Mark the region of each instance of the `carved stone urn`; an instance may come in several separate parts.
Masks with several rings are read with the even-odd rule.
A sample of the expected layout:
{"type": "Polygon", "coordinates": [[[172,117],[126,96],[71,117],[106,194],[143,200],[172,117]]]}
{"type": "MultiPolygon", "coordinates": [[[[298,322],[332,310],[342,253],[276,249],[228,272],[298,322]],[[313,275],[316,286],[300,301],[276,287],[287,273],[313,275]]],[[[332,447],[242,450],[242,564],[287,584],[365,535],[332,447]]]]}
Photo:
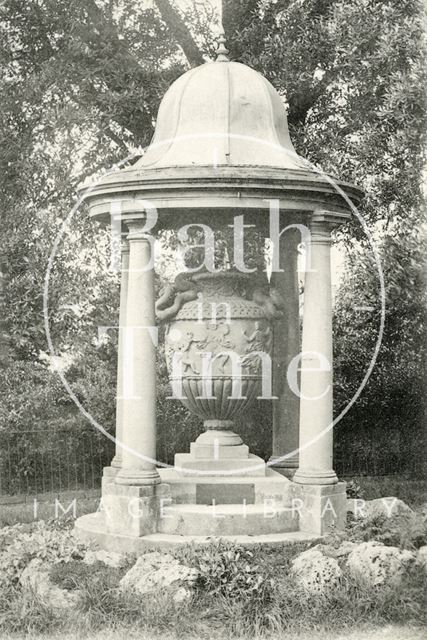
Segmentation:
{"type": "Polygon", "coordinates": [[[157,303],[157,318],[168,322],[165,337],[165,352],[168,371],[174,397],[179,398],[186,407],[204,420],[205,433],[197,439],[197,444],[238,445],[242,443],[241,437],[233,432],[233,420],[250,406],[256,397],[271,397],[271,358],[273,333],[271,320],[281,315],[280,309],[281,303],[274,291],[270,292],[267,279],[236,271],[229,270],[218,272],[200,272],[193,274],[180,274],[173,285],[167,288],[157,303]]]}

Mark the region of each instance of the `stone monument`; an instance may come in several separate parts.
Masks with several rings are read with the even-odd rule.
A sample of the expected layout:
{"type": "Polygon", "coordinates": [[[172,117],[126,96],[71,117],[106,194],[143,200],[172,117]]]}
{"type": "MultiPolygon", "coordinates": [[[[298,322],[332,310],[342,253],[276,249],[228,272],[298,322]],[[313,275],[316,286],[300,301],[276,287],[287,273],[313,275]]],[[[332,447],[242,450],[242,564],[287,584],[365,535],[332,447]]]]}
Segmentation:
{"type": "Polygon", "coordinates": [[[351,217],[351,203],[357,203],[363,195],[359,188],[329,178],[312,169],[296,154],[289,136],[285,107],[276,90],[264,77],[247,66],[228,60],[224,37],[220,37],[216,61],[191,69],[172,84],[160,104],[154,138],[143,156],[132,165],[110,174],[84,193],[92,217],[106,224],[119,221],[123,233],[117,397],[116,454],[110,466],[104,470],[101,512],[78,518],[75,531],[83,538],[113,550],[136,551],[193,541],[203,543],[217,535],[244,543],[271,543],[316,538],[327,532],[330,526],[343,527],[346,513],[345,483],[339,482],[333,469],[332,410],[332,313],[330,251],[332,229],[351,217]],[[222,229],[241,216],[275,239],[271,279],[236,268],[181,273],[156,301],[152,260],[155,228],[176,228],[178,224],[212,224],[222,229]],[[204,420],[204,430],[187,452],[176,452],[173,469],[156,464],[156,323],[166,323],[165,350],[173,397],[204,420]],[[268,463],[253,454],[233,429],[233,419],[248,409],[255,397],[273,398],[273,453],[268,463]],[[304,305],[301,340],[297,252],[300,241],[308,242],[309,263],[304,275],[304,305]],[[298,389],[288,380],[291,365],[300,372],[296,377],[298,389]],[[123,391],[131,374],[132,394],[123,391]]]}

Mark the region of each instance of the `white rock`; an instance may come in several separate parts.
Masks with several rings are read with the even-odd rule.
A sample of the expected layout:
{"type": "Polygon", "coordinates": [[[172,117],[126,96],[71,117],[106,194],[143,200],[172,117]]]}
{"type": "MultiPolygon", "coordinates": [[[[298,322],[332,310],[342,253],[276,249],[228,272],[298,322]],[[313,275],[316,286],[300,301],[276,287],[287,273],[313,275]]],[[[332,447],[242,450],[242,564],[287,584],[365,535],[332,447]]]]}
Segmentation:
{"type": "Polygon", "coordinates": [[[191,597],[191,591],[188,589],[184,587],[180,587],[175,593],[173,597],[174,602],[179,603],[185,602],[185,601],[190,599],[191,597]]]}
{"type": "Polygon", "coordinates": [[[83,558],[83,562],[88,565],[92,565],[98,561],[103,563],[108,566],[115,568],[119,568],[125,565],[126,560],[124,555],[119,553],[113,552],[109,552],[102,550],[95,550],[97,551],[88,550],[83,558]]]}
{"type": "Polygon", "coordinates": [[[356,543],[346,540],[341,543],[341,544],[338,549],[335,550],[335,553],[331,554],[332,556],[333,557],[338,558],[342,558],[349,555],[351,552],[357,545],[356,543]]]}
{"type": "Polygon", "coordinates": [[[392,517],[398,515],[407,515],[413,513],[412,509],[403,501],[395,497],[385,497],[383,498],[367,501],[366,505],[367,517],[371,519],[378,516],[392,517]]]}
{"type": "Polygon", "coordinates": [[[421,547],[418,550],[416,558],[416,563],[424,568],[427,573],[427,545],[425,545],[421,547]]]}
{"type": "Polygon", "coordinates": [[[48,607],[55,609],[67,609],[75,607],[79,599],[78,591],[70,592],[55,585],[50,579],[48,566],[39,559],[33,559],[22,573],[20,577],[20,583],[23,589],[29,591],[36,596],[48,607]]]}
{"type": "Polygon", "coordinates": [[[385,584],[400,584],[405,571],[410,563],[414,561],[415,555],[411,552],[405,550],[401,550],[396,547],[388,547],[379,542],[373,541],[358,544],[355,549],[349,554],[347,563],[350,574],[355,578],[362,581],[369,586],[376,587],[385,584]]]}
{"type": "MultiPolygon", "coordinates": [[[[183,565],[169,554],[163,554],[159,552],[151,552],[140,556],[135,564],[123,577],[120,582],[120,586],[121,590],[141,594],[149,593],[161,588],[170,588],[178,593],[182,586],[191,586],[197,577],[198,573],[196,569],[190,568],[183,565]]],[[[189,597],[181,592],[177,599],[189,597]]]]}
{"type": "Polygon", "coordinates": [[[325,556],[333,558],[339,560],[344,558],[358,545],[355,543],[350,541],[344,540],[339,547],[335,547],[329,544],[319,544],[314,546],[309,550],[318,550],[325,556]]]}
{"type": "Polygon", "coordinates": [[[297,584],[305,591],[311,594],[317,594],[326,595],[339,586],[342,576],[342,572],[336,559],[326,556],[317,547],[306,551],[300,554],[292,561],[291,572],[295,579],[297,584]]]}
{"type": "Polygon", "coordinates": [[[347,499],[347,511],[353,513],[356,518],[360,518],[373,519],[377,517],[392,517],[398,515],[407,515],[413,513],[412,509],[403,501],[395,497],[386,497],[367,501],[361,499],[347,499]]]}

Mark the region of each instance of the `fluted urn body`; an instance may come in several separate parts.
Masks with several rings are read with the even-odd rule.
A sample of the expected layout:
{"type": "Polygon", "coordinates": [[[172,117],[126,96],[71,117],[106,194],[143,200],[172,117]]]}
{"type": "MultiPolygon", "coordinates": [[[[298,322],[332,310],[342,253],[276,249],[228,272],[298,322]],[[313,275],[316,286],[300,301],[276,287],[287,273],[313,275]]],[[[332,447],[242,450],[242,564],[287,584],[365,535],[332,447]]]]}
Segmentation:
{"type": "Polygon", "coordinates": [[[165,314],[173,313],[173,318],[166,327],[165,348],[168,371],[174,395],[190,410],[204,420],[206,429],[231,429],[235,417],[243,412],[258,397],[267,397],[271,390],[271,373],[272,327],[270,319],[277,311],[268,291],[268,282],[237,271],[225,271],[214,273],[206,272],[177,277],[172,305],[165,314]]]}

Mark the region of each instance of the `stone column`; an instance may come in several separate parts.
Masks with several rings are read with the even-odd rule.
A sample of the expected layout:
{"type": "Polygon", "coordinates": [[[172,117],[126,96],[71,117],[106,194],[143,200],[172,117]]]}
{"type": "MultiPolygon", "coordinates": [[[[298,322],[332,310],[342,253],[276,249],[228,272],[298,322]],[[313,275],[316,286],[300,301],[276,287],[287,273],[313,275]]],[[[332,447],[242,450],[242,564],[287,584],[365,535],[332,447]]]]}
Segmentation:
{"type": "Polygon", "coordinates": [[[315,213],[312,218],[311,229],[311,264],[305,274],[303,326],[302,335],[301,376],[300,389],[301,393],[300,408],[300,456],[299,467],[293,478],[294,482],[313,485],[328,485],[337,483],[337,477],[333,469],[333,428],[320,435],[333,421],[332,322],[331,263],[330,265],[331,225],[328,216],[322,213],[315,213]]]}
{"type": "Polygon", "coordinates": [[[153,485],[161,481],[155,463],[136,455],[140,454],[155,461],[156,457],[156,372],[155,364],[156,354],[155,340],[156,336],[154,304],[154,268],[144,270],[151,261],[151,246],[149,236],[143,232],[144,221],[133,221],[128,223],[129,257],[128,290],[126,309],[126,327],[123,332],[123,346],[122,421],[122,437],[124,447],[122,451],[122,467],[116,477],[116,483],[127,485],[153,485]]]}
{"type": "MultiPolygon", "coordinates": [[[[299,230],[292,228],[286,231],[282,241],[280,262],[285,271],[273,273],[271,283],[285,301],[284,313],[283,317],[275,321],[274,330],[273,373],[274,395],[279,398],[273,401],[273,416],[272,461],[298,449],[299,439],[299,397],[291,389],[287,381],[287,370],[292,359],[300,353],[299,285],[298,276],[298,247],[301,237],[299,230]]],[[[288,477],[292,477],[298,467],[298,451],[292,456],[273,464],[273,468],[288,477]]]]}
{"type": "Polygon", "coordinates": [[[121,253],[121,272],[120,295],[119,325],[118,334],[118,353],[117,376],[116,418],[116,430],[115,434],[116,440],[115,455],[112,461],[111,466],[115,468],[121,468],[122,464],[122,451],[121,444],[123,436],[123,373],[124,369],[123,362],[124,355],[123,344],[123,337],[126,318],[127,295],[128,285],[129,255],[129,243],[127,239],[122,242],[121,253]]]}

